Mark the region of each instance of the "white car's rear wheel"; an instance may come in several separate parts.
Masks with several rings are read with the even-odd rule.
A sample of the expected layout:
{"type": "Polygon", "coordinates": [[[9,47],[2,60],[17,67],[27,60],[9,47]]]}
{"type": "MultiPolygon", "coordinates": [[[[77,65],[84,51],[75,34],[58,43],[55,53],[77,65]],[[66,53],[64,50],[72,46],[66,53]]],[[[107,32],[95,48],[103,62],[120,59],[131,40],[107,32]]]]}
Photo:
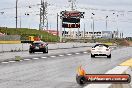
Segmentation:
{"type": "Polygon", "coordinates": [[[111,58],[111,54],[107,56],[107,58],[111,58]]]}
{"type": "Polygon", "coordinates": [[[95,56],[96,55],[92,55],[91,53],[91,58],[94,58],[95,56]]]}

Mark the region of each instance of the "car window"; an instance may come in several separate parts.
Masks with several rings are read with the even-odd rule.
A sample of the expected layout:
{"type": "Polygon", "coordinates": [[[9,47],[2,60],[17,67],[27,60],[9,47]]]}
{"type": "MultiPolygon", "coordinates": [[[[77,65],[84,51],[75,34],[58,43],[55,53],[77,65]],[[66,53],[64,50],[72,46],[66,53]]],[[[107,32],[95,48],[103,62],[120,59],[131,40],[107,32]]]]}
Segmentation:
{"type": "Polygon", "coordinates": [[[104,47],[108,48],[110,46],[102,44],[98,44],[94,46],[94,48],[97,47],[104,47]]]}
{"type": "Polygon", "coordinates": [[[43,43],[41,43],[33,43],[33,45],[36,45],[34,46],[39,45],[43,43]]]}

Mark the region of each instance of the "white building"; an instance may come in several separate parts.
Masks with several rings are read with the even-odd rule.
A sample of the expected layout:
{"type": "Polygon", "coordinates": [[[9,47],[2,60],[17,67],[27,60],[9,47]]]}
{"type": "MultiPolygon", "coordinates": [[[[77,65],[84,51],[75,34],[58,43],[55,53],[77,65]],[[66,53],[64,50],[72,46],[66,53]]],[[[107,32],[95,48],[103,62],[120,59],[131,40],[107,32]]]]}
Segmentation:
{"type": "MultiPolygon", "coordinates": [[[[111,31],[97,31],[96,33],[95,31],[93,35],[93,32],[85,32],[85,37],[86,39],[90,39],[94,36],[96,38],[113,38],[113,32],[111,31]]],[[[78,37],[78,32],[76,31],[65,31],[65,32],[64,34],[64,30],[62,33],[63,38],[73,39],[77,39],[78,37]]],[[[84,31],[79,31],[79,36],[80,40],[82,38],[84,38],[84,31]]]]}

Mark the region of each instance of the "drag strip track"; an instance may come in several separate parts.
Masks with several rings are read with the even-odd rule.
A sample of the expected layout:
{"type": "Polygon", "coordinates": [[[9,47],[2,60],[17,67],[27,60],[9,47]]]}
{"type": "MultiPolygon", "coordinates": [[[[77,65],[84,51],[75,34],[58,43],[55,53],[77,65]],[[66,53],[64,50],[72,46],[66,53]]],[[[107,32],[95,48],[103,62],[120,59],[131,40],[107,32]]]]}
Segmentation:
{"type": "Polygon", "coordinates": [[[29,58],[25,58],[24,61],[14,63],[14,62],[5,63],[1,63],[0,66],[0,88],[83,88],[77,84],[75,79],[77,67],[80,65],[82,65],[85,70],[86,68],[87,73],[104,73],[110,69],[111,69],[120,63],[124,61],[130,57],[132,57],[132,47],[126,47],[124,48],[120,48],[112,51],[112,58],[110,59],[105,57],[101,57],[91,58],[89,54],[85,52],[79,52],[62,54],[46,56],[35,57],[29,58]]]}

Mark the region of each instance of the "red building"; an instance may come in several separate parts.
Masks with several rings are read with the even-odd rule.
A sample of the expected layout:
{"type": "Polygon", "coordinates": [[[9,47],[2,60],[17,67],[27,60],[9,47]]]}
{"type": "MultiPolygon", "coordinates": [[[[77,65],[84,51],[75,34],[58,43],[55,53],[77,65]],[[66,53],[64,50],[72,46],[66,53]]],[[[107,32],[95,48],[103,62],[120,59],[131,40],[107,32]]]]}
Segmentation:
{"type": "MultiPolygon", "coordinates": [[[[53,35],[57,35],[57,31],[55,30],[44,30],[47,32],[53,35]]],[[[58,33],[59,35],[59,32],[58,33]]]]}

